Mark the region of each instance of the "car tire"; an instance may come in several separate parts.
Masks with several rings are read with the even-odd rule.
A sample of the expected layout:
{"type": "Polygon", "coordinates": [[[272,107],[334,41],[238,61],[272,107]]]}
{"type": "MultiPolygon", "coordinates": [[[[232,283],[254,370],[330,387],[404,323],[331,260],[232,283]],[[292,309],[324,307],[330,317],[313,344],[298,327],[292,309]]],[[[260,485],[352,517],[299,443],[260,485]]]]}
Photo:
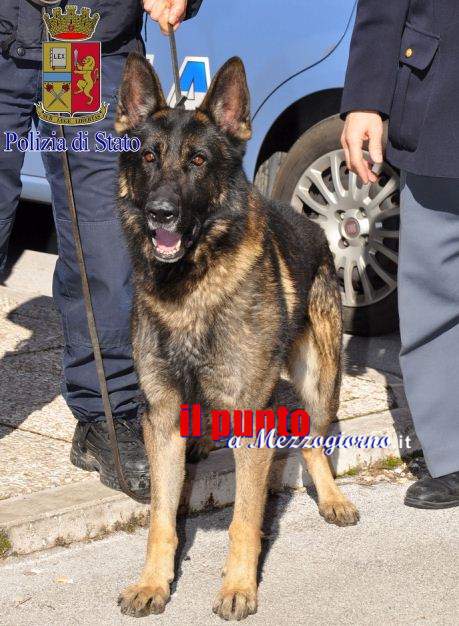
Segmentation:
{"type": "Polygon", "coordinates": [[[327,235],[339,274],[346,271],[346,262],[341,255],[354,255],[351,279],[346,282],[340,277],[343,300],[343,317],[345,332],[356,335],[369,336],[391,333],[398,328],[398,318],[396,276],[398,252],[399,206],[399,183],[398,172],[385,162],[378,183],[371,185],[365,198],[365,189],[346,168],[340,142],[343,125],[340,116],[336,115],[325,119],[306,131],[291,148],[279,168],[272,191],[272,198],[290,203],[295,209],[306,213],[310,218],[321,222],[327,235]],[[353,239],[341,238],[343,223],[348,231],[355,211],[359,211],[359,223],[367,234],[353,239]],[[332,158],[339,163],[338,169],[343,197],[338,193],[333,194],[334,182],[331,170],[327,165],[332,158]],[[372,209],[376,196],[386,196],[381,204],[372,209]],[[362,269],[367,261],[365,284],[362,278],[362,269]],[[365,213],[367,207],[371,209],[365,219],[361,218],[360,210],[365,213]],[[312,184],[307,174],[313,172],[315,177],[312,184]],[[390,240],[383,239],[382,233],[390,233],[390,240]],[[374,255],[372,246],[382,243],[374,255]],[[308,187],[305,199],[304,192],[303,179],[308,187]],[[322,216],[326,205],[327,217],[322,216]],[[350,199],[351,193],[359,200],[350,199]],[[322,181],[316,178],[319,171],[322,181]],[[386,224],[391,221],[389,232],[386,224]],[[378,287],[378,281],[386,284],[378,287]],[[301,198],[296,195],[301,189],[301,198]],[[359,257],[358,246],[362,249],[359,257]],[[316,195],[313,200],[312,195],[314,190],[316,195]]]}

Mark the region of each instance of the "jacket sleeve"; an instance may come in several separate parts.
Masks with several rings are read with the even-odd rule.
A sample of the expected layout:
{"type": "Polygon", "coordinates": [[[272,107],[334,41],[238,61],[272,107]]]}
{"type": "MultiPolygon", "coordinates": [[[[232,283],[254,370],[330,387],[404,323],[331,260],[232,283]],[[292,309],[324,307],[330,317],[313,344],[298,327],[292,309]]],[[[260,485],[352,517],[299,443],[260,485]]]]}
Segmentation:
{"type": "Polygon", "coordinates": [[[411,0],[359,0],[355,25],[351,42],[349,59],[341,107],[341,115],[343,119],[347,113],[354,110],[377,110],[385,117],[389,116],[396,80],[402,34],[411,0]]]}
{"type": "Polygon", "coordinates": [[[185,19],[189,19],[195,17],[197,14],[203,1],[204,0],[188,0],[186,14],[185,19]]]}

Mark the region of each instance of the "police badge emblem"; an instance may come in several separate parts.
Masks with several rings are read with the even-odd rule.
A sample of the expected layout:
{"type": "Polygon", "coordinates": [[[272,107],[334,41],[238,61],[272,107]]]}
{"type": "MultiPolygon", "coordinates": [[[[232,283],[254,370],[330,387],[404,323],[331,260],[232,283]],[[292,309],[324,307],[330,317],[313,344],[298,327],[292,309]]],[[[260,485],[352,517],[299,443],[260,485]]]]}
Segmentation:
{"type": "Polygon", "coordinates": [[[101,102],[101,43],[96,41],[88,41],[93,35],[100,17],[98,13],[91,14],[90,8],[82,8],[79,14],[76,5],[68,5],[65,12],[59,7],[53,9],[52,14],[44,13],[43,18],[51,41],[43,43],[42,64],[42,101],[35,105],[40,119],[54,124],[73,125],[89,124],[105,119],[109,105],[101,102]]]}

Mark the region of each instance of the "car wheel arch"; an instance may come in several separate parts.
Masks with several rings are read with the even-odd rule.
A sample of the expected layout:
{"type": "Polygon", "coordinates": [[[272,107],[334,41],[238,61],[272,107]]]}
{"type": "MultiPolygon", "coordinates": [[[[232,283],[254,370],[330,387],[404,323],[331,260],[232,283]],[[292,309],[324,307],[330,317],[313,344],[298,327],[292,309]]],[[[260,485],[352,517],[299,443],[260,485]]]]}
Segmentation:
{"type": "Polygon", "coordinates": [[[319,122],[339,112],[342,94],[342,87],[334,87],[309,93],[293,102],[279,113],[264,136],[257,155],[254,175],[255,181],[264,193],[269,194],[275,179],[275,171],[279,166],[282,160],[282,155],[287,153],[301,136],[305,132],[319,122]],[[263,168],[272,170],[268,175],[264,172],[263,168]],[[278,159],[274,157],[280,155],[278,159]],[[272,163],[268,163],[271,158],[272,163]]]}

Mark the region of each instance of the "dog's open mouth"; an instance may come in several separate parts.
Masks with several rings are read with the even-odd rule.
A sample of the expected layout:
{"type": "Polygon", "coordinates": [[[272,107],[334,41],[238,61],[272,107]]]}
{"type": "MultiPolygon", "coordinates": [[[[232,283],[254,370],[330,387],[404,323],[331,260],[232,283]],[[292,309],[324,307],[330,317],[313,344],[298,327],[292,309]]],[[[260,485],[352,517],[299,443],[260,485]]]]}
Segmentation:
{"type": "Polygon", "coordinates": [[[177,259],[181,251],[182,245],[182,238],[179,233],[170,231],[160,228],[154,230],[152,236],[152,242],[155,249],[155,253],[163,260],[169,260],[172,261],[177,259]]]}
{"type": "Polygon", "coordinates": [[[182,243],[182,236],[180,233],[160,228],[158,228],[152,231],[151,239],[154,249],[155,259],[165,262],[176,262],[183,256],[185,249],[182,243]]]}
{"type": "Polygon", "coordinates": [[[181,259],[188,248],[192,247],[196,240],[199,229],[199,225],[196,223],[191,233],[187,235],[176,231],[172,231],[162,228],[150,228],[150,235],[154,250],[154,255],[156,259],[160,261],[173,263],[181,259]]]}

